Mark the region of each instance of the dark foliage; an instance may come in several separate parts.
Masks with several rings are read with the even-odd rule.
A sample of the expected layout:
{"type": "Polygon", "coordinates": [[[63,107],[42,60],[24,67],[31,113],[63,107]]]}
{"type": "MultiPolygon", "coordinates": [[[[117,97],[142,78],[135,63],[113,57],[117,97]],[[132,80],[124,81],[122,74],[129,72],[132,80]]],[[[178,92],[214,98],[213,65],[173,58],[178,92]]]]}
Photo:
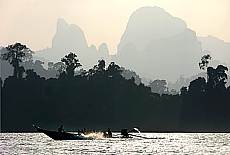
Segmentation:
{"type": "Polygon", "coordinates": [[[73,74],[75,69],[81,65],[76,58],[78,56],[72,53],[72,56],[67,55],[62,59],[64,63],[55,64],[49,63],[49,70],[56,68],[60,73],[57,78],[52,78],[46,79],[38,75],[33,69],[29,69],[22,71],[25,76],[20,78],[17,76],[11,76],[5,79],[2,86],[2,108],[2,131],[33,131],[32,124],[39,125],[46,128],[56,128],[61,124],[65,124],[65,129],[77,131],[78,128],[88,128],[88,130],[99,129],[107,129],[108,126],[113,130],[120,131],[121,128],[132,128],[137,126],[144,131],[169,131],[226,132],[230,131],[230,115],[229,111],[230,107],[230,88],[225,88],[226,72],[227,68],[219,65],[216,69],[212,68],[207,69],[208,78],[207,83],[204,78],[198,78],[192,81],[188,87],[181,87],[181,95],[172,95],[164,94],[165,89],[165,85],[164,81],[155,81],[155,84],[159,85],[158,93],[151,92],[151,88],[144,86],[141,82],[137,85],[134,78],[126,79],[122,76],[122,68],[112,61],[107,68],[104,60],[99,60],[95,66],[87,71],[82,70],[77,74],[73,74]]]}
{"type": "Polygon", "coordinates": [[[18,79],[21,79],[22,77],[23,72],[25,71],[23,66],[20,66],[20,64],[18,64],[27,58],[30,58],[32,51],[24,45],[20,43],[16,43],[12,45],[10,45],[7,47],[6,48],[8,52],[1,55],[1,59],[8,61],[12,66],[14,68],[13,75],[15,77],[18,79]]]}
{"type": "Polygon", "coordinates": [[[205,55],[201,57],[201,62],[199,62],[199,65],[200,69],[204,69],[208,66],[210,59],[211,61],[211,56],[208,54],[205,55]]]}

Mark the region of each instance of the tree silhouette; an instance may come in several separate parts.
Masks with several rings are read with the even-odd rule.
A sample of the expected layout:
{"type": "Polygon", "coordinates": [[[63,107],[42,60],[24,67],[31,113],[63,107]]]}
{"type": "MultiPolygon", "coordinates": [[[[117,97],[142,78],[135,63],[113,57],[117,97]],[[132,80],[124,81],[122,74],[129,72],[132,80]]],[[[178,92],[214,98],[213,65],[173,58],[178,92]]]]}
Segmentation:
{"type": "Polygon", "coordinates": [[[64,72],[65,70],[65,66],[63,62],[58,62],[54,64],[53,67],[54,70],[59,72],[60,73],[64,72]]]}
{"type": "Polygon", "coordinates": [[[2,57],[0,57],[4,60],[9,61],[9,62],[13,67],[14,68],[13,75],[15,77],[18,79],[20,79],[22,78],[22,74],[25,70],[24,69],[19,63],[26,59],[26,52],[28,56],[30,52],[31,54],[32,52],[32,51],[24,45],[20,43],[16,43],[11,45],[5,48],[9,51],[6,53],[2,54],[2,57]]]}
{"type": "Polygon", "coordinates": [[[122,70],[120,66],[116,64],[114,63],[116,62],[111,62],[108,67],[106,72],[107,72],[108,77],[111,77],[109,78],[113,77],[120,76],[122,72],[122,70]]]}
{"type": "Polygon", "coordinates": [[[211,56],[208,54],[205,55],[201,57],[201,62],[199,62],[199,65],[200,69],[204,69],[208,66],[209,62],[210,59],[211,61],[211,56]]]}
{"type": "Polygon", "coordinates": [[[188,94],[188,92],[187,87],[183,86],[180,90],[180,91],[181,94],[179,95],[184,96],[188,94]]]}
{"type": "Polygon", "coordinates": [[[54,63],[52,62],[48,62],[48,70],[53,70],[54,68],[54,63]]]}
{"type": "Polygon", "coordinates": [[[130,79],[134,78],[136,80],[134,80],[137,85],[139,85],[141,82],[141,77],[140,79],[139,75],[136,74],[136,72],[126,69],[122,67],[121,66],[122,72],[122,76],[126,78],[126,79],[130,79]]]}
{"type": "Polygon", "coordinates": [[[104,72],[105,71],[105,67],[106,63],[105,65],[105,60],[101,59],[102,60],[98,60],[98,71],[100,72],[104,72]]]}
{"type": "Polygon", "coordinates": [[[74,76],[74,70],[79,67],[82,66],[79,62],[78,58],[77,60],[77,55],[74,53],[70,52],[67,56],[66,54],[65,57],[60,60],[65,64],[66,69],[66,73],[67,77],[71,78],[72,77],[74,76]]]}
{"type": "MultiPolygon", "coordinates": [[[[135,72],[124,69],[112,61],[106,69],[105,60],[98,60],[98,63],[88,71],[82,69],[74,75],[74,69],[81,66],[77,59],[75,54],[71,53],[63,58],[62,62],[54,63],[49,63],[48,71],[60,72],[59,78],[43,78],[37,71],[43,68],[41,60],[33,63],[33,68],[27,68],[25,76],[22,80],[17,79],[13,76],[8,77],[4,81],[0,81],[3,84],[1,96],[2,102],[2,131],[34,131],[30,124],[39,124],[50,129],[62,123],[74,130],[78,128],[99,129],[103,129],[110,127],[115,131],[125,127],[130,128],[134,126],[138,126],[144,131],[165,131],[212,132],[228,132],[230,128],[230,115],[229,111],[230,105],[230,87],[225,88],[227,67],[220,65],[216,68],[208,67],[207,72],[208,78],[207,83],[204,78],[200,77],[190,82],[189,87],[181,87],[181,95],[167,94],[157,94],[160,93],[168,93],[165,80],[156,80],[152,82],[156,93],[152,93],[150,88],[141,83],[137,86],[134,82],[140,77],[135,72]],[[123,76],[129,73],[129,78],[123,76]],[[71,76],[74,78],[67,78],[71,76]]],[[[24,72],[24,68],[18,62],[17,76],[21,78],[24,72]]],[[[201,63],[201,66],[207,67],[209,56],[205,56],[201,63]]],[[[186,84],[185,79],[181,78],[181,83],[186,84]]],[[[20,58],[19,62],[26,59],[20,58]]]]}
{"type": "Polygon", "coordinates": [[[87,74],[86,74],[88,78],[96,74],[104,74],[105,72],[105,67],[106,65],[105,60],[101,59],[99,61],[98,59],[98,63],[99,64],[95,65],[94,66],[91,70],[90,68],[87,74]]]}
{"type": "Polygon", "coordinates": [[[205,78],[201,77],[198,77],[198,78],[190,82],[189,89],[189,93],[199,94],[203,92],[205,92],[206,83],[205,78]]]}
{"type": "Polygon", "coordinates": [[[166,87],[167,83],[166,80],[160,80],[158,79],[153,81],[148,85],[152,88],[151,89],[152,92],[161,94],[165,92],[166,92],[167,85],[166,87]]]}
{"type": "Polygon", "coordinates": [[[23,75],[24,72],[25,74],[25,70],[23,66],[19,66],[18,69],[18,79],[22,79],[23,75]]]}
{"type": "Polygon", "coordinates": [[[215,69],[212,67],[208,67],[207,70],[208,80],[207,84],[209,89],[216,88],[220,89],[225,88],[223,89],[227,88],[225,86],[226,82],[225,81],[228,77],[226,73],[224,72],[228,71],[228,68],[222,65],[218,65],[216,69],[215,69]]]}
{"type": "Polygon", "coordinates": [[[3,82],[1,76],[0,79],[0,85],[2,89],[2,84],[3,82]]]}
{"type": "Polygon", "coordinates": [[[26,80],[29,81],[34,82],[38,81],[36,80],[40,78],[39,74],[38,76],[36,72],[35,73],[33,69],[30,69],[26,71],[26,80]]]}

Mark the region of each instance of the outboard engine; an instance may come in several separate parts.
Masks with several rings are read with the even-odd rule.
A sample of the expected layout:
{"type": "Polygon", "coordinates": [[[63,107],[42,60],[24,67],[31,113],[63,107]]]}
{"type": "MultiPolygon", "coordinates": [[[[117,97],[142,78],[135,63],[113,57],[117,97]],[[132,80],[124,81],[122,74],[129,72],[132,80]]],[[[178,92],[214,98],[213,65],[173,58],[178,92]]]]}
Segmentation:
{"type": "Polygon", "coordinates": [[[130,137],[129,136],[128,131],[128,129],[122,129],[121,131],[121,135],[126,138],[130,137]]]}

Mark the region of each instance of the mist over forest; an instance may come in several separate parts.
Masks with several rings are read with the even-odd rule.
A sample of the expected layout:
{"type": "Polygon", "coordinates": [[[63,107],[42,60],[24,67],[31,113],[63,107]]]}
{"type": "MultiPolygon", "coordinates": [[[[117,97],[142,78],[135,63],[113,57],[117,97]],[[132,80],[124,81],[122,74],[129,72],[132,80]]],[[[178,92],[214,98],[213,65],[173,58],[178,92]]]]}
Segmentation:
{"type": "Polygon", "coordinates": [[[230,132],[230,115],[229,111],[230,92],[228,72],[230,62],[226,55],[230,55],[230,43],[226,43],[212,36],[204,37],[197,37],[195,32],[187,28],[186,23],[178,18],[174,17],[159,7],[145,7],[139,9],[132,14],[129,20],[125,31],[122,36],[115,55],[110,55],[106,43],[101,44],[98,49],[93,45],[88,45],[83,31],[79,26],[67,24],[64,19],[58,19],[56,32],[52,41],[52,47],[38,51],[31,51],[29,47],[21,43],[14,43],[6,47],[1,47],[1,109],[2,119],[1,128],[2,132],[15,131],[33,131],[32,124],[43,126],[47,128],[55,128],[63,123],[68,130],[75,131],[79,128],[98,129],[105,129],[110,128],[117,131],[123,128],[129,128],[138,127],[144,131],[171,132],[179,131],[186,132],[230,132]]]}
{"type": "MultiPolygon", "coordinates": [[[[197,37],[195,32],[187,27],[186,22],[178,18],[171,15],[163,9],[159,7],[142,7],[134,12],[127,23],[126,29],[121,37],[120,42],[117,47],[117,53],[114,55],[110,55],[106,43],[102,43],[99,47],[92,45],[88,45],[84,32],[79,26],[73,24],[69,24],[63,19],[58,19],[57,23],[56,32],[52,40],[52,46],[48,48],[38,51],[34,51],[33,57],[34,61],[39,60],[43,62],[42,66],[47,70],[49,62],[55,63],[60,62],[60,58],[67,54],[71,51],[77,54],[82,65],[82,68],[87,69],[91,68],[99,59],[103,59],[108,63],[113,61],[122,66],[137,73],[145,85],[147,85],[154,80],[158,79],[162,80],[166,80],[169,91],[173,89],[178,92],[182,86],[188,86],[190,81],[198,76],[205,75],[205,72],[200,70],[197,64],[202,56],[205,54],[209,54],[213,57],[210,62],[210,66],[217,67],[218,63],[228,67],[230,63],[228,56],[230,56],[230,44],[212,36],[202,37],[197,37]]],[[[1,65],[3,67],[1,77],[4,79],[10,75],[12,75],[12,67],[3,61],[1,65]]],[[[48,75],[38,72],[36,72],[40,75],[48,78],[52,75],[48,75]]],[[[229,79],[226,85],[230,84],[229,79]]]]}

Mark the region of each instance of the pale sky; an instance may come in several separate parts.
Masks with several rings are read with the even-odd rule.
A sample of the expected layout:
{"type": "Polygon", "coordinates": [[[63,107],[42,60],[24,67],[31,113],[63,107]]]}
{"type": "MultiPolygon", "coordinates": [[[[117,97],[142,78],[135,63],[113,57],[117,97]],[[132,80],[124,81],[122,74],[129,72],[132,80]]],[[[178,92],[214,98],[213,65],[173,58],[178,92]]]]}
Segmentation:
{"type": "Polygon", "coordinates": [[[74,24],[80,27],[83,31],[87,40],[88,45],[94,44],[98,48],[99,45],[103,43],[107,43],[110,53],[112,54],[116,53],[117,46],[124,31],[129,18],[132,13],[141,7],[150,6],[157,6],[162,8],[173,16],[180,18],[186,22],[188,27],[196,32],[198,36],[204,36],[211,35],[230,43],[230,0],[0,0],[0,46],[6,46],[18,42],[25,44],[33,50],[40,50],[51,46],[52,39],[56,30],[57,18],[63,18],[69,24],[74,24]]]}

